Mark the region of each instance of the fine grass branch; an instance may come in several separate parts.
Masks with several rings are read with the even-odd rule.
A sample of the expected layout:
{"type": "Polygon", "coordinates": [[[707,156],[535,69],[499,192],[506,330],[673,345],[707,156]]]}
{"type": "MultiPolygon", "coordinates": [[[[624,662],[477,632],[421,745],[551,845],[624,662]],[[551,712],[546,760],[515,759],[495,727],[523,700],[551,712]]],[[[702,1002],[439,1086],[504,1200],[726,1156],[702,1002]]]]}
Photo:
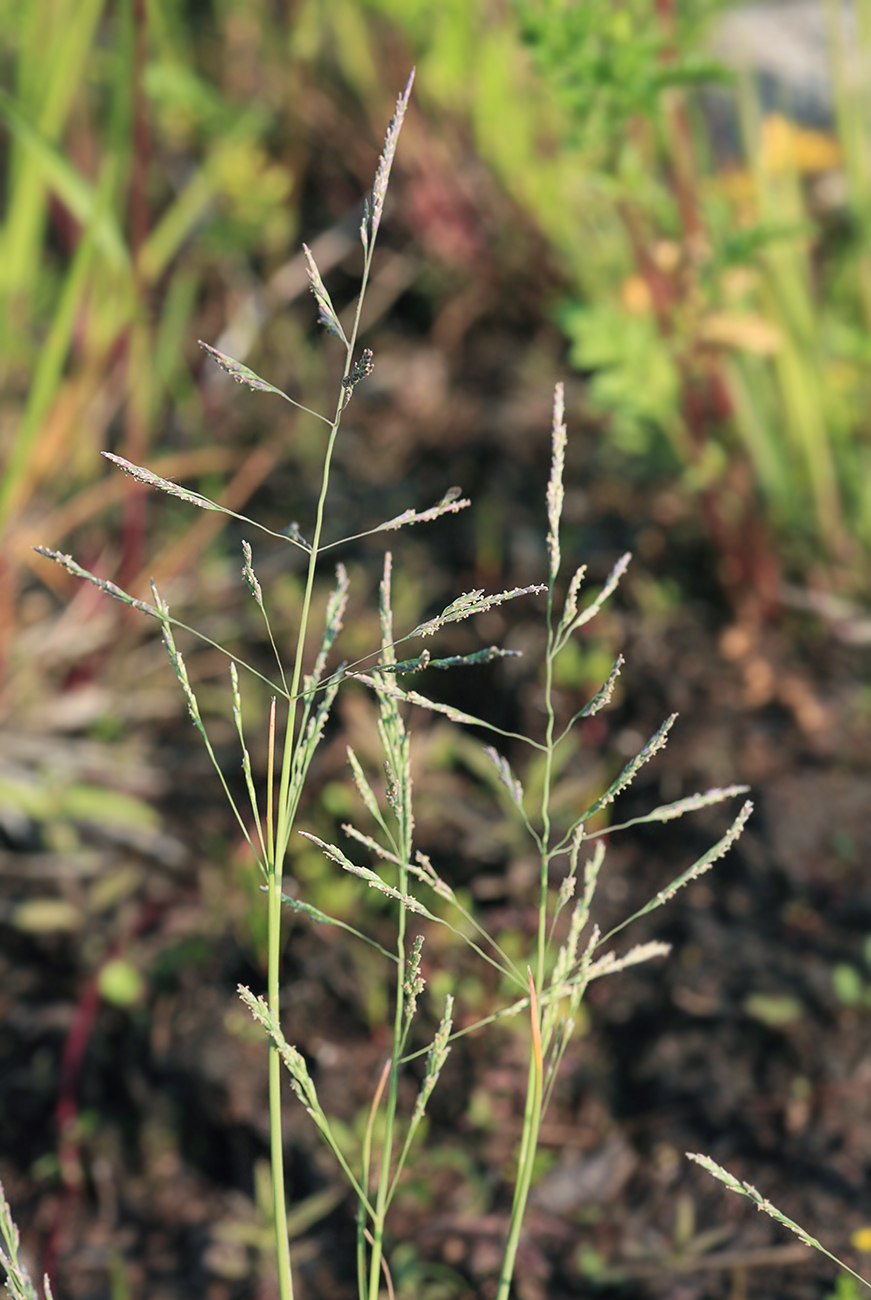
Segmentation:
{"type": "Polygon", "coordinates": [[[821,1242],[788,1217],[759,1192],[753,1184],[737,1178],[719,1165],[709,1156],[696,1153],[686,1153],[688,1159],[704,1169],[733,1192],[749,1199],[754,1203],[759,1211],[765,1214],[794,1234],[803,1244],[819,1252],[867,1289],[871,1290],[871,1282],[849,1266],[823,1246],[821,1242]]]}

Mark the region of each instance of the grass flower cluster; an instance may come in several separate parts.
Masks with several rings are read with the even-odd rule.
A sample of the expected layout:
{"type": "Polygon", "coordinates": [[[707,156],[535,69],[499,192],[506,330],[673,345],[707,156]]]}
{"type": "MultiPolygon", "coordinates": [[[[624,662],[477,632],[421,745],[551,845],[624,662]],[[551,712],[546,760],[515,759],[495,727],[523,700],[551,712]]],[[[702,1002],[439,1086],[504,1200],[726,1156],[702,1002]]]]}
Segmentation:
{"type": "MultiPolygon", "coordinates": [[[[394,627],[392,554],[384,556],[379,600],[380,644],[363,662],[332,664],[348,601],[348,573],[338,564],[322,627],[315,630],[313,609],[322,553],[341,543],[324,541],[333,455],[345,411],[377,361],[368,349],[358,350],[359,326],[392,165],[412,87],[413,73],[397,103],[359,230],[364,267],[352,325],[344,330],[310,250],[305,250],[309,279],[322,325],[345,350],[333,416],[318,416],[326,428],[321,480],[311,537],[273,532],[245,516],[234,516],[268,537],[306,553],[306,569],[295,651],[289,663],[271,628],[268,598],[256,573],[253,547],[242,542],[242,577],[264,621],[276,668],[268,677],[224,648],[248,807],[240,806],[211,741],[175,632],[192,630],[175,618],[155,586],[152,603],[135,597],[54,550],[38,548],[70,572],[157,621],[193,721],[262,875],[268,930],[268,965],[265,998],[241,987],[238,993],[269,1041],[268,1067],[274,1227],[281,1300],[293,1297],[282,1135],[283,1075],[342,1169],[357,1207],[356,1265],[360,1300],[377,1300],[384,1287],[391,1294],[389,1215],[446,1061],[456,1038],[508,1017],[519,1017],[529,1026],[526,1101],[496,1298],[509,1300],[532,1180],[541,1125],[590,983],[667,954],[669,945],[648,941],[619,951],[610,943],[627,925],[668,902],[678,890],[710,869],[738,838],[753,807],[745,801],[721,840],[605,935],[593,919],[595,894],[605,861],[604,835],[636,824],[664,822],[747,793],[742,785],[711,789],[603,829],[601,816],[666,744],[675,718],[669,716],[601,794],[565,821],[555,815],[553,794],[562,752],[577,724],[608,706],[623,662],[619,657],[601,687],[564,726],[558,720],[555,666],[577,631],[599,612],[622,578],[631,557],[620,557],[601,590],[581,606],[586,567],[564,567],[562,527],[567,433],[562,385],[557,385],[553,405],[550,472],[545,504],[547,569],[540,583],[489,594],[479,589],[458,596],[440,613],[406,631],[394,627]],[[415,843],[415,805],[409,724],[411,704],[492,733],[494,744],[482,747],[537,862],[535,934],[522,957],[502,945],[415,843]],[[359,1160],[353,1162],[318,1097],[317,1082],[300,1051],[285,1039],[281,1023],[281,929],[284,909],[318,924],[340,924],[352,939],[375,947],[391,986],[392,1016],[389,1058],[375,1087],[359,1160]],[[351,748],[347,748],[351,778],[376,833],[345,824],[346,847],[306,835],[337,869],[350,873],[388,900],[393,920],[393,942],[388,946],[285,889],[285,864],[312,766],[340,686],[348,679],[365,684],[374,694],[386,792],[351,748]],[[546,638],[543,660],[544,724],[538,736],[512,732],[404,686],[400,680],[426,669],[480,665],[514,653],[492,645],[466,655],[440,656],[419,642],[436,640],[441,629],[518,598],[541,599],[546,638]],[[456,998],[446,995],[433,1040],[421,1050],[413,1041],[416,1011],[425,992],[422,954],[427,935],[443,927],[497,973],[511,992],[500,1009],[476,1024],[456,1028],[456,998]],[[268,683],[273,696],[268,722],[268,767],[265,785],[255,779],[244,727],[242,683],[247,672],[268,683]],[[544,772],[534,797],[497,746],[506,741],[528,750],[544,772]],[[401,1083],[417,1058],[425,1058],[415,1101],[406,1112],[400,1104],[401,1083]],[[410,642],[409,657],[396,656],[410,642]]],[[[396,531],[466,509],[470,503],[453,490],[432,508],[405,511],[368,532],[396,531]]],[[[0,1218],[6,1249],[2,1256],[15,1300],[34,1294],[17,1260],[18,1240],[4,1200],[0,1218]]],[[[199,509],[224,510],[222,505],[114,456],[122,471],[199,509]]],[[[207,351],[238,381],[257,391],[288,396],[214,347],[207,351]]],[[[695,1158],[736,1190],[759,1197],[705,1159],[695,1158]]]]}

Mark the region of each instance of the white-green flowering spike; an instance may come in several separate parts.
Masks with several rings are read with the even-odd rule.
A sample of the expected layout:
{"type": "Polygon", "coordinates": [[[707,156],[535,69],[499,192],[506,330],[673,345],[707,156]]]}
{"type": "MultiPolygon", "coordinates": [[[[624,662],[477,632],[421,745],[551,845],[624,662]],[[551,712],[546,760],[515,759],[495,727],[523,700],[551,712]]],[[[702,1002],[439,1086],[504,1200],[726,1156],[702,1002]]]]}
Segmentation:
{"type": "Polygon", "coordinates": [[[587,809],[581,820],[585,820],[611,803],[631,782],[639,770],[658,752],[667,744],[668,734],[678,715],[672,713],[641,750],[624,768],[606,792],[587,809]]]}
{"type": "Polygon", "coordinates": [[[161,611],[145,602],[134,598],[110,581],[98,577],[78,564],[71,556],[43,546],[35,546],[33,550],[57,563],[73,576],[87,581],[100,590],[123,603],[152,617],[163,618],[161,611]]]}
{"type": "Polygon", "coordinates": [[[565,615],[558,631],[561,645],[569,635],[596,616],[604,604],[613,593],[631,561],[631,553],[627,552],[616,563],[610,573],[599,595],[579,614],[568,620],[565,615]]]}
{"type": "Polygon", "coordinates": [[[584,887],[583,904],[588,917],[605,854],[605,844],[601,841],[596,844],[592,858],[587,861],[584,872],[584,887]]]}
{"type": "MultiPolygon", "coordinates": [[[[12,1217],[11,1209],[5,1195],[2,1183],[0,1183],[0,1234],[6,1247],[0,1245],[0,1262],[6,1274],[5,1285],[11,1300],[37,1300],[37,1291],[26,1268],[19,1259],[20,1239],[18,1228],[12,1217]]],[[[44,1279],[44,1288],[46,1300],[53,1300],[47,1275],[44,1279]]]]}
{"type": "Polygon", "coordinates": [[[381,813],[377,799],[352,748],[348,746],[346,752],[353,775],[355,786],[362,801],[371,815],[379,824],[383,824],[381,813]]]}
{"type": "Polygon", "coordinates": [[[436,872],[428,856],[418,850],[415,854],[414,861],[407,864],[408,871],[432,889],[435,894],[448,902],[458,905],[455,893],[447,883],[436,872]]]}
{"type": "Polygon", "coordinates": [[[381,661],[385,664],[395,664],[395,654],[393,648],[393,622],[391,602],[392,564],[392,552],[385,552],[381,583],[379,589],[379,611],[382,646],[381,661]]]}
{"type": "Polygon", "coordinates": [[[564,417],[564,384],[558,383],[555,389],[553,408],[552,433],[552,458],[551,473],[546,495],[548,520],[547,549],[548,547],[550,581],[553,582],[557,575],[561,562],[559,530],[564,498],[564,490],[563,479],[567,433],[564,417]]]}
{"type": "MultiPolygon", "coordinates": [[[[415,691],[406,691],[394,683],[386,681],[383,677],[375,678],[368,674],[355,672],[346,674],[371,687],[382,697],[388,697],[396,701],[409,703],[433,712],[440,713],[457,723],[463,723],[474,726],[482,726],[501,734],[510,735],[515,733],[507,733],[481,719],[468,714],[450,705],[435,701],[415,691]]],[[[517,737],[525,740],[527,737],[517,737]]]]}
{"type": "Polygon", "coordinates": [[[679,818],[688,812],[707,807],[737,795],[747,793],[751,787],[744,785],[733,785],[725,788],[714,788],[687,797],[670,804],[662,806],[645,815],[645,820],[664,822],[679,818]]]}
{"type": "Polygon", "coordinates": [[[592,929],[579,963],[577,972],[570,982],[569,1015],[575,1017],[589,982],[589,973],[594,952],[600,941],[600,931],[598,925],[594,925],[592,929]]]}
{"type": "Polygon", "coordinates": [[[404,1010],[406,1029],[415,1014],[418,999],[425,989],[425,981],[420,970],[421,956],[424,939],[424,935],[417,935],[415,939],[406,964],[403,985],[405,1000],[404,1010]]]}
{"type": "Polygon", "coordinates": [[[560,634],[571,623],[577,612],[577,605],[579,593],[587,571],[587,565],[583,564],[575,572],[570,582],[566,597],[563,614],[559,629],[560,634]]]}
{"type": "Polygon", "coordinates": [[[327,857],[345,870],[365,881],[368,886],[399,902],[410,911],[435,920],[425,907],[410,895],[390,886],[374,872],[367,868],[359,866],[351,861],[336,846],[328,844],[309,832],[300,831],[301,835],[320,848],[327,857]]]}
{"type": "Polygon", "coordinates": [[[557,913],[561,912],[574,895],[576,886],[576,877],[573,875],[568,875],[561,880],[558,892],[557,905],[557,913]]]}
{"type": "Polygon", "coordinates": [[[521,782],[514,775],[507,760],[492,746],[484,746],[484,752],[496,769],[500,781],[508,792],[514,804],[523,812],[524,791],[521,782]]]}
{"type": "Polygon", "coordinates": [[[316,685],[322,676],[328,656],[336,638],[341,631],[349,594],[349,579],[345,566],[339,562],[336,567],[336,585],[329,598],[326,611],[324,633],[320,649],[310,679],[312,685],[316,685]]]}
{"type": "Polygon", "coordinates": [[[546,584],[535,584],[520,588],[517,588],[486,596],[482,588],[463,594],[457,598],[440,614],[418,626],[409,634],[413,636],[430,636],[446,624],[459,622],[507,602],[523,595],[538,594],[547,590],[546,584]]]}
{"type": "Polygon", "coordinates": [[[299,738],[294,754],[291,771],[291,780],[295,788],[300,788],[321,738],[340,682],[336,679],[325,690],[315,715],[308,720],[303,736],[299,738]]]}
{"type": "Polygon", "coordinates": [[[751,1199],[760,1211],[766,1214],[794,1234],[805,1245],[818,1251],[867,1288],[871,1290],[871,1282],[857,1273],[824,1247],[819,1240],[813,1237],[803,1228],[784,1214],[768,1200],[750,1183],[736,1178],[706,1155],[694,1153],[686,1153],[688,1159],[701,1167],[724,1184],[730,1190],[751,1199]]]}
{"type": "Polygon", "coordinates": [[[311,251],[307,245],[302,245],[305,258],[310,287],[317,302],[319,321],[327,331],[340,339],[347,348],[348,342],[330,297],[325,287],[311,251]]]}
{"type": "Polygon", "coordinates": [[[560,883],[555,914],[559,914],[575,894],[577,882],[577,872],[580,847],[585,837],[584,824],[580,823],[574,827],[571,838],[571,842],[568,873],[560,883]]]}
{"type": "Polygon", "coordinates": [[[610,974],[616,973],[632,966],[646,962],[654,958],[667,956],[671,950],[671,944],[653,941],[643,944],[637,945],[622,956],[609,952],[591,964],[588,973],[588,981],[610,974]]]}
{"type": "Polygon", "coordinates": [[[308,1071],[304,1058],[298,1050],[286,1041],[276,1018],[263,998],[254,996],[247,987],[239,984],[237,992],[254,1017],[265,1028],[275,1043],[291,1078],[291,1087],[311,1117],[322,1131],[326,1126],[326,1120],[318,1099],[314,1083],[308,1071]]]}
{"type": "Polygon", "coordinates": [[[708,871],[714,863],[724,856],[740,836],[753,810],[753,801],[745,801],[738,815],[724,836],[683,874],[658,894],[654,901],[655,905],[660,905],[668,901],[678,890],[708,871]]]}
{"type": "Polygon", "coordinates": [[[467,498],[448,497],[448,495],[435,505],[425,510],[418,512],[411,507],[396,516],[374,528],[372,532],[397,530],[403,527],[420,523],[433,521],[447,514],[454,514],[471,506],[471,500],[467,498]]]}
{"type": "Polygon", "coordinates": [[[596,694],[577,715],[578,719],[585,719],[594,715],[610,703],[616,682],[625,661],[623,655],[618,655],[607,680],[596,694]]]}
{"type": "MultiPolygon", "coordinates": [[[[184,693],[191,719],[205,739],[206,735],[197,700],[189,679],[183,656],[176,646],[169,622],[165,617],[162,622],[162,634],[169,658],[184,693]]],[[[168,615],[168,607],[164,603],[163,607],[168,615]]]]}
{"type": "Polygon", "coordinates": [[[238,383],[244,384],[256,391],[270,393],[287,398],[283,391],[264,380],[248,367],[201,340],[198,340],[199,346],[211,356],[218,366],[234,379],[238,383]]]}
{"type": "Polygon", "coordinates": [[[254,822],[258,837],[262,856],[261,868],[268,857],[263,836],[250,756],[244,738],[240,689],[236,664],[231,662],[230,671],[233,716],[241,749],[243,772],[254,822]]]}
{"type": "Polygon", "coordinates": [[[211,511],[222,511],[223,507],[199,494],[191,492],[170,480],[164,479],[146,468],[134,464],[111,452],[103,451],[101,454],[120,468],[133,479],[145,485],[165,492],[199,508],[211,511]]]}
{"type": "Polygon", "coordinates": [[[448,994],[443,1015],[428,1053],[425,1074],[412,1116],[412,1125],[415,1126],[423,1116],[426,1106],[450,1051],[449,1041],[453,1022],[453,997],[448,994]]]}
{"type": "Polygon", "coordinates": [[[244,561],[242,574],[248,587],[258,606],[263,610],[264,606],[261,586],[253,570],[252,555],[252,549],[249,543],[243,539],[242,548],[244,561]]]}
{"type": "Polygon", "coordinates": [[[412,68],[405,87],[397,99],[396,108],[387,130],[384,146],[379,160],[371,197],[371,202],[364,211],[364,230],[363,237],[364,247],[368,247],[375,239],[380,223],[390,175],[399,136],[408,104],[416,70],[412,68]]]}
{"type": "Polygon", "coordinates": [[[735,820],[722,838],[683,873],[655,895],[647,904],[609,932],[606,938],[610,938],[625,927],[666,903],[682,888],[710,870],[714,863],[724,856],[740,836],[753,809],[752,801],[746,801],[735,820]]]}

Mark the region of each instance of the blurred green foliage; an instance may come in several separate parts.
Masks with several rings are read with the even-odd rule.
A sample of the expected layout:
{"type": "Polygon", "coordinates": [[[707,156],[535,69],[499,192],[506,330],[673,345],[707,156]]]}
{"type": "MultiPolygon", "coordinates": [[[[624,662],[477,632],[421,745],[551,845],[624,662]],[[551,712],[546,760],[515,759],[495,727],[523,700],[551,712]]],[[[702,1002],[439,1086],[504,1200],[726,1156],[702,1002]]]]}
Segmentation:
{"type": "MultiPolygon", "coordinates": [[[[347,173],[366,170],[357,144],[323,164],[318,149],[337,146],[354,114],[380,121],[410,61],[419,64],[415,113],[483,161],[504,192],[544,237],[543,283],[563,279],[551,307],[585,383],[589,415],[603,424],[615,453],[633,458],[636,473],[668,474],[702,497],[715,544],[728,553],[763,509],[768,545],[801,575],[860,586],[871,535],[871,448],[868,429],[871,304],[871,89],[850,73],[852,56],[871,48],[871,0],[859,0],[852,43],[837,5],[827,4],[834,108],[832,131],[824,135],[760,111],[752,85],[736,87],[706,53],[707,31],[724,0],[517,0],[470,5],[461,0],[302,0],[285,13],[260,0],[128,0],[111,8],[97,0],[0,0],[0,122],[5,133],[0,230],[1,520],[14,561],[25,553],[19,525],[37,495],[45,509],[69,501],[100,474],[99,450],[112,438],[135,460],[162,435],[170,411],[188,446],[202,438],[204,406],[192,375],[196,333],[215,334],[247,293],[244,351],[272,329],[266,284],[292,255],[313,170],[333,188],[323,201],[341,213],[347,173]],[[732,98],[739,151],[723,154],[700,96],[712,84],[732,98]]],[[[438,220],[437,195],[419,183],[418,212],[424,243],[438,220]]],[[[406,164],[410,172],[434,165],[430,146],[406,164]]]]}
{"type": "MultiPolygon", "coordinates": [[[[741,459],[754,475],[741,507],[745,516],[756,509],[757,495],[767,507],[769,534],[786,553],[786,563],[806,568],[821,556],[862,585],[862,558],[871,542],[871,451],[867,418],[869,294],[869,100],[867,87],[850,70],[846,20],[838,6],[827,6],[835,121],[829,137],[760,113],[753,87],[744,83],[734,101],[742,137],[743,161],[719,156],[711,119],[690,88],[727,80],[700,52],[707,22],[721,5],[572,3],[568,0],[516,0],[515,11],[539,73],[568,119],[563,144],[580,150],[586,168],[610,199],[612,221],[624,227],[625,241],[614,233],[611,283],[593,286],[582,276],[556,316],[571,342],[571,360],[589,376],[590,405],[607,419],[621,449],[660,464],[666,451],[688,487],[715,495],[728,490],[729,465],[741,459]],[[813,180],[842,174],[846,192],[833,211],[814,197],[813,180]]],[[[871,48],[871,5],[857,5],[856,37],[859,55],[871,48]]],[[[721,527],[715,540],[729,546],[729,530],[721,527]]]]}

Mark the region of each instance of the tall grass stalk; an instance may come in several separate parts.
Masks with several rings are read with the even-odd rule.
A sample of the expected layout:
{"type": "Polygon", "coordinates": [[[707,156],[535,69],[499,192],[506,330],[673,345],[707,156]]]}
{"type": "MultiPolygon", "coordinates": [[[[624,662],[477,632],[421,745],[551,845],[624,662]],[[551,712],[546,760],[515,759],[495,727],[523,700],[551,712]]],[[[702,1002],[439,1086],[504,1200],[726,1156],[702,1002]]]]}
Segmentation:
{"type": "MultiPolygon", "coordinates": [[[[268,1071],[274,1224],[281,1300],[293,1297],[283,1162],[281,1068],[289,1071],[291,1086],[343,1170],[357,1203],[357,1281],[360,1300],[378,1300],[384,1278],[392,1294],[386,1239],[388,1217],[434,1089],[455,1038],[507,1017],[523,1016],[529,1026],[526,1102],[497,1300],[510,1295],[542,1122],[587,987],[594,980],[667,953],[668,945],[650,941],[620,953],[603,947],[630,922],[666,903],[680,887],[707,871],[737,838],[752,808],[747,802],[719,842],[606,936],[592,923],[591,910],[605,850],[603,813],[665,744],[675,717],[669,717],[588,807],[567,817],[557,810],[557,780],[574,726],[608,705],[623,663],[619,657],[599,691],[565,723],[560,717],[555,687],[557,658],[614,592],[629,562],[621,556],[599,593],[580,607],[585,565],[564,582],[561,547],[566,431],[562,385],[555,388],[550,473],[546,502],[547,582],[488,595],[479,589],[465,594],[405,634],[394,631],[391,553],[386,553],[380,589],[380,648],[364,660],[328,672],[328,662],[342,624],[348,593],[348,576],[338,564],[317,655],[309,672],[304,667],[313,629],[313,603],[319,560],[336,543],[323,540],[333,455],[345,410],[374,363],[368,348],[357,355],[358,331],[393,158],[412,86],[413,73],[397,102],[360,229],[364,268],[352,326],[346,335],[309,249],[307,270],[322,324],[344,347],[344,363],[333,417],[308,411],[326,426],[321,484],[310,542],[296,528],[282,535],[238,514],[250,527],[305,552],[307,563],[295,655],[288,673],[273,635],[250,544],[243,541],[243,577],[262,615],[277,665],[270,679],[218,645],[229,658],[232,704],[250,810],[242,814],[215,753],[174,631],[191,629],[174,617],[153,583],[153,604],[83,569],[70,556],[38,547],[74,575],[157,620],[191,715],[263,877],[267,911],[267,991],[263,999],[240,987],[240,995],[270,1038],[268,1071]],[[540,869],[535,898],[537,932],[524,961],[517,962],[415,846],[411,743],[405,715],[410,704],[443,714],[454,722],[488,730],[502,745],[525,748],[544,768],[540,796],[530,801],[504,754],[486,747],[493,784],[535,847],[540,869]],[[359,1158],[351,1156],[325,1113],[302,1054],[284,1038],[280,1022],[281,918],[285,906],[317,923],[337,924],[382,955],[392,976],[393,1024],[389,1058],[375,1090],[359,1158]],[[355,848],[369,854],[374,867],[359,864],[339,846],[302,832],[329,860],[390,900],[396,916],[392,949],[283,891],[285,864],[308,774],[340,683],[351,677],[374,691],[386,777],[383,797],[353,750],[348,755],[354,786],[375,828],[374,836],[348,823],[342,828],[355,848]],[[493,646],[465,655],[434,657],[427,643],[445,628],[519,597],[546,594],[546,645],[543,668],[546,723],[542,737],[511,732],[404,686],[404,678],[425,669],[487,663],[511,653],[493,646]],[[448,994],[430,1047],[417,1050],[410,1041],[417,1005],[425,990],[420,956],[426,933],[437,926],[462,940],[512,991],[498,1012],[455,1031],[453,997],[448,994]],[[269,716],[267,793],[258,792],[245,738],[239,667],[269,682],[274,697],[269,716]],[[410,1117],[399,1111],[400,1081],[411,1062],[426,1053],[425,1067],[410,1117]],[[425,645],[416,655],[399,661],[396,647],[412,640],[425,645]]],[[[131,477],[206,511],[234,512],[121,457],[109,457],[131,477]]],[[[690,796],[622,824],[665,822],[745,792],[735,786],[690,796]]],[[[368,532],[394,531],[456,512],[471,504],[451,491],[430,509],[405,511],[368,532]]],[[[300,405],[243,364],[204,343],[214,360],[239,383],[300,405]]]]}

